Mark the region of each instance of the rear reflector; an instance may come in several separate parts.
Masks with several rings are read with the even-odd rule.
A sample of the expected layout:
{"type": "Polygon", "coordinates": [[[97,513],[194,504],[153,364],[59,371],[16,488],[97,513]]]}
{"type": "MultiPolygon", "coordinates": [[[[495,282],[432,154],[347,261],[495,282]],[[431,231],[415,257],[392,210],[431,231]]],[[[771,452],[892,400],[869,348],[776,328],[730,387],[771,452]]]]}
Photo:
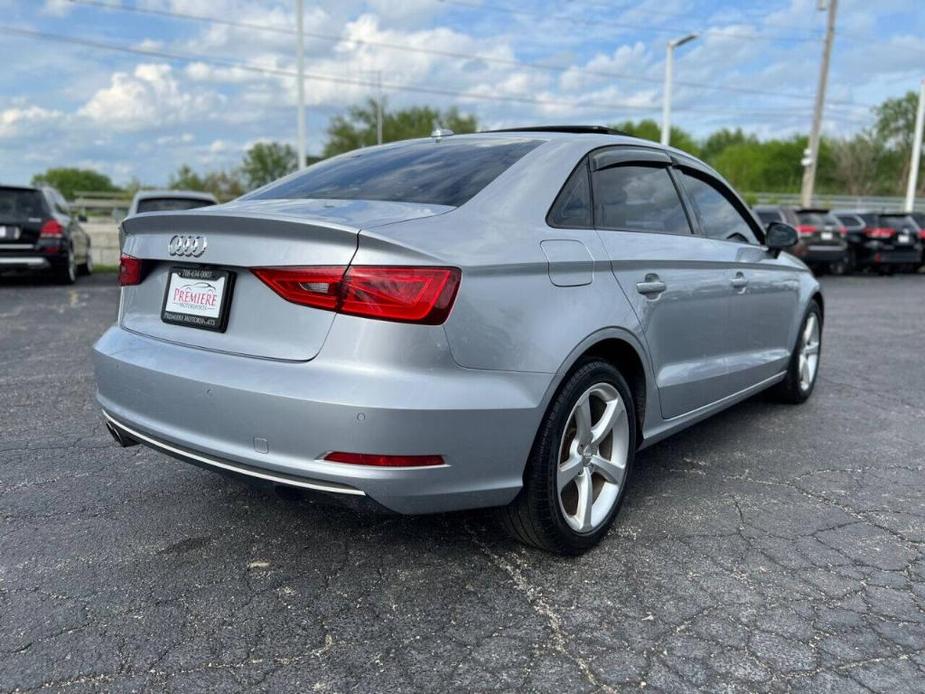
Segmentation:
{"type": "Polygon", "coordinates": [[[131,286],[140,284],[142,280],[143,261],[134,257],[122,253],[120,260],[120,267],[118,281],[120,286],[131,286]]]}
{"type": "Polygon", "coordinates": [[[384,320],[434,325],[443,323],[450,313],[459,285],[461,273],[458,268],[389,266],[317,266],[313,267],[285,267],[252,269],[254,274],[284,299],[297,304],[353,315],[384,320]]]}
{"type": "Polygon", "coordinates": [[[444,464],[443,458],[438,455],[386,455],[339,452],[335,451],[327,454],[323,459],[332,462],[379,467],[426,467],[439,466],[444,464]]]}
{"type": "Polygon", "coordinates": [[[61,238],[64,233],[64,228],[57,220],[52,218],[45,221],[40,228],[40,238],[61,238]]]}

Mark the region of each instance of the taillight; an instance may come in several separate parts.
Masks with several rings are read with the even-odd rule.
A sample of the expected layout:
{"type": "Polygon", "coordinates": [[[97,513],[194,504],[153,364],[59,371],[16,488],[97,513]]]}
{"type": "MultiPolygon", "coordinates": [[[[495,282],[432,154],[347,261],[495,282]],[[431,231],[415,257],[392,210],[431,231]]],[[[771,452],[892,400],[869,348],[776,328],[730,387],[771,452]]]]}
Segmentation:
{"type": "Polygon", "coordinates": [[[318,266],[314,267],[285,267],[252,269],[254,274],[284,299],[301,305],[353,315],[384,320],[435,325],[443,323],[449,314],[459,286],[461,273],[458,268],[387,266],[318,266]]]}
{"type": "Polygon", "coordinates": [[[379,467],[430,467],[444,465],[444,459],[438,455],[388,455],[352,453],[335,451],[325,455],[324,460],[332,462],[379,467]]]}
{"type": "Polygon", "coordinates": [[[811,235],[817,231],[817,227],[810,225],[798,225],[796,228],[800,235],[806,236],[811,235]]]}
{"type": "Polygon", "coordinates": [[[137,258],[127,255],[123,253],[120,258],[120,266],[118,280],[120,286],[131,286],[140,284],[142,280],[143,265],[143,261],[137,258]]]}
{"type": "Polygon", "coordinates": [[[64,227],[57,220],[52,218],[45,221],[40,228],[40,238],[61,238],[64,233],[64,227]]]}
{"type": "Polygon", "coordinates": [[[838,229],[839,233],[842,237],[847,237],[848,233],[848,229],[844,226],[840,226],[838,229]]]}
{"type": "Polygon", "coordinates": [[[870,238],[883,239],[891,238],[894,233],[894,229],[887,227],[880,227],[876,228],[867,228],[865,231],[865,235],[870,238]]]}

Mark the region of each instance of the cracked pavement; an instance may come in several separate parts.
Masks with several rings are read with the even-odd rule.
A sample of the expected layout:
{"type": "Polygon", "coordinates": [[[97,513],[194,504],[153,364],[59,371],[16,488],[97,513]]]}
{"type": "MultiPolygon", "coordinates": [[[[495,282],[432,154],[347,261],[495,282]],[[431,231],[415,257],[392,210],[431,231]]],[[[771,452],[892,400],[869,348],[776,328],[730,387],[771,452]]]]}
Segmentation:
{"type": "Polygon", "coordinates": [[[612,691],[634,688],[661,691],[922,692],[925,688],[925,470],[925,276],[833,278],[825,281],[827,308],[820,381],[809,404],[782,406],[759,396],[639,454],[621,515],[606,541],[582,558],[562,559],[519,546],[502,535],[488,512],[412,518],[367,516],[302,501],[290,502],[138,447],[120,450],[109,440],[95,404],[89,346],[112,320],[119,300],[112,275],[102,275],[66,288],[21,281],[0,282],[0,491],[0,691],[67,690],[445,691],[449,690],[612,691]]]}

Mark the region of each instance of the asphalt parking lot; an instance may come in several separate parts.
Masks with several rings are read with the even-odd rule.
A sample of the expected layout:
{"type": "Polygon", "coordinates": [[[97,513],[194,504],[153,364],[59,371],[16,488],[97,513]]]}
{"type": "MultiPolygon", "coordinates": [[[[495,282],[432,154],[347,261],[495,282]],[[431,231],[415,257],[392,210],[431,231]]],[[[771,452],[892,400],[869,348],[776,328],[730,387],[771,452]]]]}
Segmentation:
{"type": "Polygon", "coordinates": [[[622,514],[602,546],[579,559],[562,559],[524,548],[502,537],[486,512],[414,518],[383,518],[278,498],[140,448],[117,449],[105,431],[95,405],[89,346],[113,319],[118,298],[113,275],[83,279],[73,288],[0,280],[0,574],[0,690],[129,690],[402,691],[462,690],[601,691],[637,688],[671,691],[924,691],[925,677],[925,276],[827,278],[827,315],[820,381],[812,401],[801,407],[777,405],[759,396],[640,454],[622,514]]]}

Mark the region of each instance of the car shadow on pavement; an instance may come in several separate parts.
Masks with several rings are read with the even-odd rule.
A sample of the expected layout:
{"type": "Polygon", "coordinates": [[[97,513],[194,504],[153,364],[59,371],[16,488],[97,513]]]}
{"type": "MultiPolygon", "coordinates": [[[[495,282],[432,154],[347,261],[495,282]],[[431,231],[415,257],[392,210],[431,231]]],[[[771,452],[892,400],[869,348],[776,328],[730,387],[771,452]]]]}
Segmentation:
{"type": "MultiPolygon", "coordinates": [[[[275,493],[270,489],[253,486],[201,470],[199,483],[212,491],[196,498],[204,505],[196,511],[227,531],[235,527],[242,532],[246,530],[243,524],[253,522],[255,509],[260,518],[261,536],[285,538],[288,552],[294,543],[313,555],[338,550],[348,541],[354,554],[378,555],[387,552],[403,563],[430,552],[454,554],[471,553],[474,547],[484,553],[539,552],[524,547],[505,535],[492,509],[414,516],[356,511],[320,497],[275,493]],[[245,521],[235,509],[247,507],[251,510],[245,521]]],[[[758,395],[639,453],[627,491],[623,513],[616,519],[615,528],[619,533],[621,521],[635,500],[662,494],[672,480],[697,466],[692,449],[723,449],[749,435],[749,428],[758,427],[768,412],[779,406],[758,395]]],[[[606,552],[607,541],[601,547],[606,552]]]]}

